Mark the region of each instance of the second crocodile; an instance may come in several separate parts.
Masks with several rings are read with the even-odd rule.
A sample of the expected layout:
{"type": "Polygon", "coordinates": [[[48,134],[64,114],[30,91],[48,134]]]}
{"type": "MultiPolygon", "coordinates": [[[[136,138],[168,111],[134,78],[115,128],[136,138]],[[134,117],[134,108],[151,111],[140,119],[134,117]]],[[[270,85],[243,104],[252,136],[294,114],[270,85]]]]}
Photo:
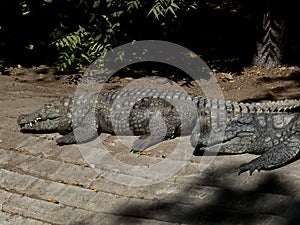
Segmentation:
{"type": "Polygon", "coordinates": [[[196,126],[198,130],[198,134],[194,133],[194,139],[193,146],[206,151],[216,151],[219,153],[233,154],[244,153],[248,153],[259,154],[260,156],[247,163],[241,165],[239,174],[249,170],[250,175],[256,170],[269,170],[281,167],[297,159],[300,154],[300,122],[299,111],[293,111],[287,112],[279,112],[255,114],[251,113],[238,118],[234,118],[227,123],[225,129],[220,131],[214,130],[209,130],[199,129],[202,127],[207,127],[207,125],[203,123],[203,119],[198,121],[196,126]]]}

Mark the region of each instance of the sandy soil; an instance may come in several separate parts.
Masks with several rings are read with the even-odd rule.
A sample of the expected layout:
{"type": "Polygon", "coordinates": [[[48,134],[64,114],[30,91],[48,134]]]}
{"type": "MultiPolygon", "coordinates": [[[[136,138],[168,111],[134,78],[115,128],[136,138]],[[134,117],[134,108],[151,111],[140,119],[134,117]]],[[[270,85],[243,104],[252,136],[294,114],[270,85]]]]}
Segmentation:
{"type": "MultiPolygon", "coordinates": [[[[277,68],[267,70],[254,67],[245,68],[240,74],[226,73],[213,71],[218,81],[223,93],[225,99],[240,101],[256,101],[298,98],[300,91],[300,68],[295,66],[289,67],[282,66],[277,68]]],[[[1,91],[5,92],[10,91],[21,94],[26,95],[26,93],[30,96],[29,92],[34,89],[34,95],[39,94],[43,96],[55,97],[67,95],[72,95],[76,89],[78,84],[81,80],[82,74],[55,75],[55,68],[42,65],[38,67],[26,68],[21,67],[9,68],[0,76],[1,82],[1,91]]],[[[133,81],[139,81],[139,85],[152,88],[164,83],[169,84],[171,79],[175,82],[189,93],[193,93],[202,94],[201,90],[196,86],[196,82],[188,79],[181,71],[164,69],[160,70],[161,68],[151,70],[138,68],[126,68],[116,73],[104,87],[108,89],[125,87],[133,81]],[[163,77],[163,79],[156,79],[146,80],[140,79],[145,76],[154,76],[163,77]]],[[[36,108],[36,103],[32,102],[32,108],[36,108]]],[[[167,85],[167,88],[173,86],[167,85]]]]}

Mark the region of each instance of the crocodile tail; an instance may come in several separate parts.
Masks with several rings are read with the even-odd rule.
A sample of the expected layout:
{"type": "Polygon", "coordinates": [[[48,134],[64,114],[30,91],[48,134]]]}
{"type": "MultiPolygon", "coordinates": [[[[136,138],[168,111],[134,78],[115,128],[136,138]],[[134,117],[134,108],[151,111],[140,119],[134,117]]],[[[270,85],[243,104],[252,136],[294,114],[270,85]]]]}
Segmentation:
{"type": "Polygon", "coordinates": [[[298,100],[294,99],[292,100],[282,100],[266,102],[258,103],[252,103],[254,106],[256,112],[274,113],[279,112],[287,112],[295,109],[299,107],[300,105],[300,101],[298,100]]]}

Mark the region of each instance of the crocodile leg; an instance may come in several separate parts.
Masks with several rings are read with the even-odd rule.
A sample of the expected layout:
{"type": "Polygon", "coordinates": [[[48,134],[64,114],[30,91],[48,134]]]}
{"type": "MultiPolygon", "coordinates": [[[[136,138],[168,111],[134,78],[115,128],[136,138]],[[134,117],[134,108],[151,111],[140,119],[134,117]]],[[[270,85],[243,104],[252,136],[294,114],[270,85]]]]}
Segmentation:
{"type": "Polygon", "coordinates": [[[144,132],[141,137],[134,142],[132,147],[131,152],[141,152],[150,147],[161,142],[170,138],[174,138],[180,133],[181,125],[181,121],[180,116],[177,111],[175,107],[169,102],[164,99],[158,98],[147,98],[149,97],[143,99],[136,103],[131,112],[130,117],[130,127],[132,128],[133,132],[139,134],[140,125],[143,124],[143,128],[144,132]]]}
{"type": "Polygon", "coordinates": [[[85,114],[83,121],[82,119],[81,121],[81,117],[79,121],[74,120],[75,125],[75,129],[72,131],[68,133],[57,139],[56,140],[56,141],[58,145],[62,145],[80,143],[84,143],[92,140],[96,138],[100,135],[100,131],[99,131],[95,116],[93,116],[95,111],[91,110],[85,114]]]}
{"type": "Polygon", "coordinates": [[[134,142],[132,147],[131,152],[141,152],[150,147],[163,141],[171,138],[175,138],[179,133],[178,128],[180,125],[180,120],[175,123],[170,123],[170,117],[164,117],[166,116],[160,117],[162,116],[158,113],[159,114],[153,117],[152,118],[149,123],[150,133],[143,135],[138,139],[134,142]]]}
{"type": "Polygon", "coordinates": [[[273,114],[265,115],[260,117],[256,115],[256,125],[258,132],[255,136],[259,137],[258,140],[253,142],[252,147],[249,144],[248,149],[257,149],[253,151],[254,153],[261,152],[261,156],[247,163],[241,165],[239,174],[249,170],[250,175],[256,170],[261,171],[259,170],[265,169],[263,170],[274,169],[280,167],[296,159],[299,154],[300,150],[299,142],[300,140],[299,130],[298,113],[281,113],[279,114],[273,114]]]}
{"type": "Polygon", "coordinates": [[[262,154],[260,157],[256,158],[248,163],[242,164],[239,169],[240,169],[239,174],[243,173],[244,172],[249,171],[250,175],[256,170],[259,171],[263,169],[273,169],[284,165],[293,160],[297,156],[299,155],[300,149],[299,145],[297,143],[293,143],[295,144],[289,146],[286,144],[279,145],[262,154]]]}
{"type": "Polygon", "coordinates": [[[137,152],[141,152],[150,147],[163,141],[164,139],[164,137],[151,135],[152,134],[147,134],[149,135],[143,135],[138,139],[134,142],[132,147],[131,152],[135,153],[137,152]]]}
{"type": "Polygon", "coordinates": [[[98,137],[99,135],[95,126],[85,125],[87,126],[83,126],[75,128],[74,131],[71,132],[57,139],[56,140],[57,144],[60,145],[65,145],[69,144],[82,143],[90,141],[98,137]]]}

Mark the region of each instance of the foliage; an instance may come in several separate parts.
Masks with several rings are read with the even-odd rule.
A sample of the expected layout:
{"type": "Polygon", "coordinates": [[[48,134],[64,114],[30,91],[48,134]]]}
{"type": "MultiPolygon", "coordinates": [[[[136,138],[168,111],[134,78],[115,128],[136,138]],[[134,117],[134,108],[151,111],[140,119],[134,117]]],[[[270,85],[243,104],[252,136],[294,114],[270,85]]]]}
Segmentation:
{"type": "Polygon", "coordinates": [[[7,38],[7,43],[11,41],[11,45],[18,42],[22,47],[22,51],[37,52],[44,48],[53,48],[57,53],[58,63],[58,67],[60,71],[71,70],[82,70],[83,67],[93,62],[96,58],[105,56],[108,50],[116,46],[135,39],[135,34],[132,32],[138,33],[131,24],[142,24],[147,20],[156,20],[167,19],[158,25],[166,25],[166,23],[173,23],[174,19],[178,19],[179,12],[186,12],[197,7],[197,0],[153,0],[149,1],[133,0],[43,0],[39,1],[29,0],[16,0],[9,3],[0,3],[0,7],[7,9],[7,14],[0,15],[0,32],[13,36],[13,38],[7,38]],[[7,18],[13,17],[11,24],[7,25],[7,18]],[[132,30],[129,29],[130,25],[132,30]]]}
{"type": "MultiPolygon", "coordinates": [[[[81,10],[81,14],[86,15],[87,19],[84,24],[80,23],[75,31],[68,33],[61,34],[62,31],[57,29],[52,33],[53,41],[54,46],[58,49],[61,62],[59,69],[64,70],[72,68],[78,70],[82,69],[83,65],[89,64],[95,60],[96,58],[105,56],[108,50],[127,38],[131,41],[129,35],[123,31],[125,31],[125,21],[136,19],[135,14],[139,10],[143,12],[143,8],[148,9],[148,16],[153,14],[155,18],[171,16],[176,17],[176,12],[182,8],[187,9],[196,8],[196,3],[192,1],[178,0],[156,0],[153,6],[139,0],[131,0],[127,1],[119,0],[108,0],[104,1],[96,0],[79,0],[75,7],[81,10]],[[186,6],[190,3],[189,7],[186,6]]],[[[74,5],[74,0],[72,2],[74,5]]]]}
{"type": "Polygon", "coordinates": [[[162,17],[167,17],[171,16],[176,18],[177,16],[177,11],[184,9],[186,10],[184,11],[188,11],[192,9],[196,9],[197,7],[197,3],[196,1],[192,1],[178,0],[177,1],[173,0],[155,0],[155,2],[151,9],[150,10],[148,15],[149,15],[153,14],[156,19],[160,19],[162,17]]]}
{"type": "MultiPolygon", "coordinates": [[[[61,62],[58,67],[62,71],[69,69],[82,70],[83,66],[93,62],[96,58],[105,56],[108,50],[117,42],[116,37],[120,24],[118,20],[124,11],[115,9],[111,10],[111,8],[115,7],[116,1],[107,0],[105,5],[100,5],[104,1],[97,0],[91,1],[83,0],[79,0],[75,7],[80,15],[83,15],[83,20],[78,22],[78,27],[76,28],[72,22],[68,22],[70,18],[66,20],[62,17],[60,22],[67,28],[61,29],[56,28],[50,35],[53,40],[52,44],[56,47],[59,53],[59,61],[61,62]],[[70,27],[74,27],[75,31],[70,32],[70,27]]],[[[73,0],[71,4],[75,4],[73,0]]]]}
{"type": "MultiPolygon", "coordinates": [[[[67,69],[74,69],[78,71],[82,70],[82,69],[85,64],[89,64],[93,62],[96,58],[105,56],[111,45],[106,37],[102,43],[100,40],[102,35],[97,35],[94,37],[92,33],[86,30],[82,27],[80,25],[78,30],[72,33],[67,34],[60,38],[55,39],[52,44],[56,46],[59,51],[59,59],[61,62],[59,66],[59,70],[63,71],[67,69]]],[[[55,33],[59,33],[58,30],[52,34],[55,38],[55,33]]]]}

